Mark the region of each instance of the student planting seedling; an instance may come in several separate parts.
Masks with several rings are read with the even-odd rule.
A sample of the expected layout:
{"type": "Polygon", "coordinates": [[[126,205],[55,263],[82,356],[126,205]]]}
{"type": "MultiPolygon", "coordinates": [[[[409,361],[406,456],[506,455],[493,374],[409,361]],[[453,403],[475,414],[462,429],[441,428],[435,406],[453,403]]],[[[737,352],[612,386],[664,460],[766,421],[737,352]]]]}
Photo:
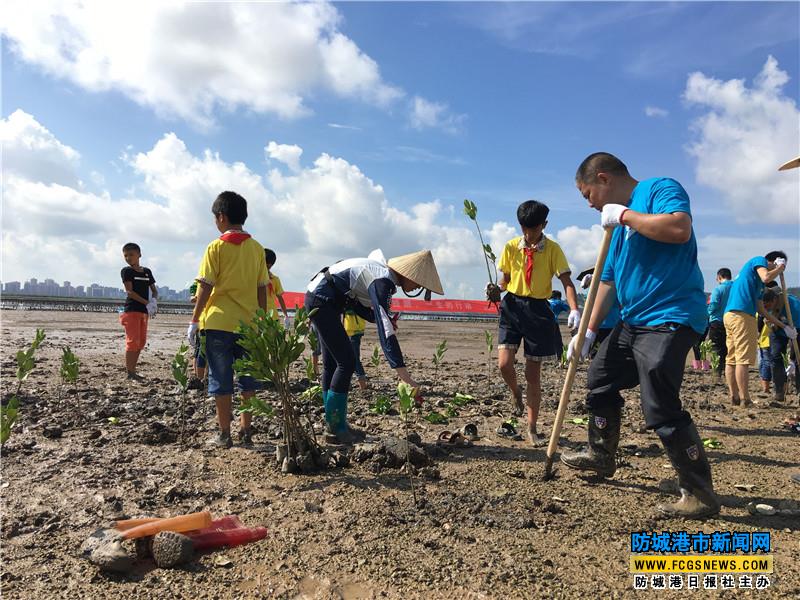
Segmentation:
{"type": "Polygon", "coordinates": [[[716,380],[721,379],[724,373],[727,354],[726,335],[723,319],[732,283],[731,279],[732,275],[729,268],[719,268],[716,277],[717,285],[711,293],[707,309],[709,321],[708,337],[718,358],[714,372],[716,380]]]}
{"type": "Polygon", "coordinates": [[[774,401],[779,402],[785,401],[786,384],[789,377],[793,374],[795,375],[795,384],[797,388],[797,370],[795,364],[798,358],[790,348],[791,333],[793,329],[789,324],[789,318],[786,308],[787,303],[792,317],[792,322],[796,323],[795,319],[800,319],[800,299],[790,294],[785,290],[781,291],[776,290],[777,297],[774,312],[775,316],[780,320],[782,326],[771,328],[769,335],[769,356],[774,388],[774,401]],[[783,365],[785,355],[787,359],[787,366],[783,365]]]}
{"type": "Polygon", "coordinates": [[[523,235],[512,239],[505,245],[498,267],[502,275],[498,286],[490,282],[487,287],[487,297],[496,297],[500,289],[507,292],[501,300],[498,341],[498,361],[500,372],[513,397],[515,414],[522,414],[522,388],[518,385],[515,367],[515,356],[520,343],[524,344],[528,438],[534,446],[544,446],[547,439],[536,430],[541,400],[541,365],[544,360],[560,357],[561,351],[554,334],[554,316],[549,303],[552,292],[551,280],[556,275],[562,282],[570,310],[567,324],[570,329],[578,327],[580,319],[575,288],[570,277],[570,268],[562,249],[555,241],[544,236],[549,209],[546,205],[531,199],[518,206],[517,217],[523,235]]]}
{"type": "Polygon", "coordinates": [[[124,245],[122,249],[123,257],[128,266],[121,270],[121,277],[127,295],[123,311],[120,316],[120,321],[125,330],[126,338],[125,366],[128,379],[139,379],[136,370],[140,354],[146,344],[147,336],[148,318],[157,315],[157,298],[158,294],[154,277],[151,270],[140,265],[141,250],[139,245],[131,242],[124,245]]]}
{"type": "Polygon", "coordinates": [[[425,298],[430,300],[430,293],[444,294],[431,252],[425,250],[386,261],[381,251],[376,249],[369,257],[344,260],[323,269],[311,280],[305,296],[305,308],[310,312],[315,310],[310,319],[316,328],[322,351],[323,373],[322,380],[323,398],[329,437],[334,442],[351,443],[364,436],[349,427],[347,420],[347,403],[351,380],[355,367],[354,352],[342,322],[342,315],[348,308],[368,321],[376,323],[379,342],[387,361],[402,381],[414,388],[418,399],[420,395],[420,386],[411,376],[405,364],[390,311],[390,301],[399,286],[406,294],[420,288],[426,290],[425,298]]]}
{"type": "Polygon", "coordinates": [[[283,296],[284,291],[279,277],[272,272],[273,267],[276,261],[276,255],[274,251],[270,249],[265,249],[265,258],[269,274],[269,279],[267,305],[267,314],[273,314],[277,319],[277,307],[280,306],[283,316],[283,323],[284,327],[289,327],[289,318],[285,302],[283,296]]]}
{"type": "MultiPolygon", "coordinates": [[[[208,391],[215,399],[220,432],[210,442],[221,447],[231,447],[231,408],[234,380],[233,364],[235,360],[244,358],[244,351],[238,342],[241,336],[236,333],[241,322],[250,322],[259,308],[266,309],[267,299],[268,274],[263,247],[242,228],[247,216],[247,201],[235,192],[225,191],[216,198],[211,209],[215,224],[221,235],[207,246],[196,279],[199,285],[197,297],[187,335],[190,344],[196,344],[201,315],[205,329],[205,348],[208,367],[208,391]]],[[[250,428],[251,414],[244,412],[240,415],[239,439],[242,445],[252,445],[250,428]]],[[[253,378],[243,375],[238,378],[238,386],[245,401],[254,395],[257,385],[253,378]]]]}

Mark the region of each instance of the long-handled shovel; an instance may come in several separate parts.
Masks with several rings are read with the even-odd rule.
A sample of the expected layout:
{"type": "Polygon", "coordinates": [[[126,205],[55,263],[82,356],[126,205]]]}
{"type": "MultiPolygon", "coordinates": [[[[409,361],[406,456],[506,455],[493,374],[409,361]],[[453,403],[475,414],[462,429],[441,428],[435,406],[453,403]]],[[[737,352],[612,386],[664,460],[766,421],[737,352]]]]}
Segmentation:
{"type": "MultiPolygon", "coordinates": [[[[785,276],[782,272],[780,275],[780,281],[783,294],[786,315],[789,326],[794,327],[793,314],[792,316],[788,295],[788,291],[785,280],[785,276]]],[[[798,349],[798,343],[797,339],[791,340],[794,349],[796,361],[800,361],[800,352],[798,349]]]]}
{"type": "Polygon", "coordinates": [[[580,321],[575,348],[576,350],[570,360],[560,399],[556,417],[547,451],[544,480],[552,479],[553,475],[552,466],[565,416],[582,348],[600,281],[600,277],[609,249],[614,229],[605,229],[601,247],[595,265],[594,273],[584,306],[583,316],[580,321]]]}

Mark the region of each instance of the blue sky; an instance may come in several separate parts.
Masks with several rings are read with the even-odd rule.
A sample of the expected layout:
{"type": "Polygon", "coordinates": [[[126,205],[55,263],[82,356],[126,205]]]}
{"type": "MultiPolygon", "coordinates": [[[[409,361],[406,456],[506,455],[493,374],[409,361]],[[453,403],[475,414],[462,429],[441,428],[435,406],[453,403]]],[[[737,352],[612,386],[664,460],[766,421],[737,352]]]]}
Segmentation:
{"type": "Polygon", "coordinates": [[[776,166],[800,154],[798,101],[800,5],[794,2],[676,3],[415,3],[199,4],[113,11],[102,3],[69,7],[10,3],[3,26],[2,138],[4,147],[3,280],[32,276],[117,284],[121,243],[136,238],[160,282],[179,288],[192,277],[204,246],[215,234],[208,207],[221,186],[241,190],[251,203],[250,231],[279,254],[277,269],[288,289],[300,290],[311,274],[329,262],[382,247],[388,255],[432,247],[449,297],[478,297],[485,277],[475,236],[460,211],[463,198],[472,198],[495,249],[514,233],[516,204],[533,197],[552,207],[548,232],[561,243],[576,270],[591,264],[599,237],[599,214],[588,208],[572,184],[576,166],[588,153],[603,149],[619,155],[635,177],[674,176],[689,190],[707,290],[719,265],[737,269],[750,257],[781,246],[790,254],[789,279],[800,283],[800,170],[778,173],[776,166]]]}

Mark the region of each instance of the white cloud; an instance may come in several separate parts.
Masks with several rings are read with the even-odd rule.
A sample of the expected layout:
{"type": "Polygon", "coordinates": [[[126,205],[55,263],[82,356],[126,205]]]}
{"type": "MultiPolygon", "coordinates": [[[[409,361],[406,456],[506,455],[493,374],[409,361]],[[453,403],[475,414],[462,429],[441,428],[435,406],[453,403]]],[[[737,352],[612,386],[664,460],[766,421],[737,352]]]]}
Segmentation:
{"type": "Polygon", "coordinates": [[[594,266],[602,242],[603,230],[600,225],[593,225],[588,230],[574,226],[569,226],[558,231],[554,237],[562,248],[571,266],[573,275],[577,275],[580,271],[594,266]]]}
{"type": "Polygon", "coordinates": [[[383,81],[378,65],[337,29],[342,19],[334,6],[326,2],[298,3],[210,3],[71,1],[29,2],[8,0],[4,5],[2,31],[14,53],[21,59],[92,92],[118,90],[137,103],[170,116],[176,116],[204,127],[213,125],[215,111],[243,109],[293,118],[308,114],[307,99],[318,91],[328,91],[339,96],[384,106],[403,96],[403,91],[383,81]]]}
{"type": "Polygon", "coordinates": [[[296,172],[300,170],[300,166],[299,162],[303,151],[298,145],[292,145],[278,144],[271,140],[265,149],[265,151],[268,157],[283,163],[287,165],[291,170],[296,172]]]}
{"type": "Polygon", "coordinates": [[[74,186],[78,184],[78,178],[76,172],[80,157],[77,151],[61,142],[47,129],[40,124],[29,114],[17,108],[7,119],[0,120],[0,143],[3,149],[2,169],[4,177],[17,176],[45,183],[55,183],[74,186]]]}
{"type": "Polygon", "coordinates": [[[420,130],[431,128],[437,128],[451,134],[455,134],[462,131],[466,119],[466,115],[461,115],[453,114],[447,104],[430,101],[416,95],[411,102],[411,106],[410,121],[413,128],[420,130]]]}
{"type": "Polygon", "coordinates": [[[669,112],[665,109],[659,107],[647,105],[644,110],[645,114],[649,117],[660,118],[665,118],[668,116],[669,112]]]}
{"type": "Polygon", "coordinates": [[[717,190],[739,222],[754,222],[787,223],[800,222],[800,188],[797,177],[777,171],[779,165],[800,153],[798,142],[800,131],[800,112],[795,102],[783,89],[789,78],[779,67],[776,60],[770,56],[750,88],[742,79],[723,81],[695,72],[689,76],[684,94],[686,101],[708,111],[693,123],[695,138],[687,150],[696,162],[697,181],[717,190]],[[753,212],[757,205],[758,213],[753,212]]]}

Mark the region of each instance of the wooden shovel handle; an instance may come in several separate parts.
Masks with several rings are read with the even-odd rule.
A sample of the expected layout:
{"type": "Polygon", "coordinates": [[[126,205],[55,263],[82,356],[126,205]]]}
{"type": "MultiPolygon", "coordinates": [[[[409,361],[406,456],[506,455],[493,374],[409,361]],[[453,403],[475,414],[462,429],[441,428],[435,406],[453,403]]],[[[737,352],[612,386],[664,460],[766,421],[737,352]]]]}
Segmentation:
{"type": "MultiPolygon", "coordinates": [[[[785,310],[789,326],[794,327],[794,322],[790,306],[788,295],[788,290],[786,286],[785,277],[782,272],[780,275],[780,281],[783,295],[785,310]]],[[[791,341],[794,349],[796,360],[800,361],[800,351],[798,348],[798,343],[797,338],[791,341]]]]}
{"type": "Polygon", "coordinates": [[[546,473],[549,473],[557,447],[566,412],[582,349],[600,282],[603,267],[608,254],[613,233],[613,228],[605,228],[602,243],[595,265],[594,272],[584,306],[583,315],[580,322],[575,347],[576,351],[570,359],[566,376],[562,390],[558,408],[547,451],[546,468],[546,473]]]}

